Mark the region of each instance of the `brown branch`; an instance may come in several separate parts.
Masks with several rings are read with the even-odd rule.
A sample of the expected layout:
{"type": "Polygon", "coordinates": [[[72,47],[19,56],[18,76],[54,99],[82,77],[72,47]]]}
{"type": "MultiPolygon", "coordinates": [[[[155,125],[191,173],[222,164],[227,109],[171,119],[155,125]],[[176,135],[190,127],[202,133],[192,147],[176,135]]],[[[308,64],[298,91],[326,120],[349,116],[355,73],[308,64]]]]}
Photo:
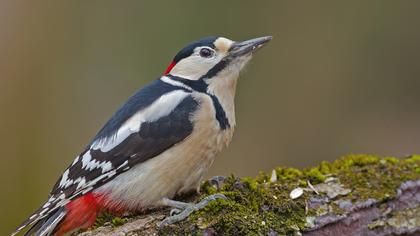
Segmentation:
{"type": "Polygon", "coordinates": [[[415,156],[402,160],[394,158],[381,158],[363,155],[345,157],[332,163],[323,162],[318,167],[302,170],[290,168],[277,168],[270,174],[262,174],[255,179],[247,178],[240,179],[232,176],[225,179],[219,177],[205,183],[202,187],[203,195],[187,199],[193,202],[209,194],[224,193],[229,200],[217,200],[202,210],[196,212],[186,221],[159,229],[156,224],[168,215],[168,209],[158,209],[147,214],[124,218],[116,218],[95,229],[79,234],[80,236],[107,235],[223,235],[246,235],[250,234],[271,235],[370,235],[420,235],[420,157],[415,156]]]}

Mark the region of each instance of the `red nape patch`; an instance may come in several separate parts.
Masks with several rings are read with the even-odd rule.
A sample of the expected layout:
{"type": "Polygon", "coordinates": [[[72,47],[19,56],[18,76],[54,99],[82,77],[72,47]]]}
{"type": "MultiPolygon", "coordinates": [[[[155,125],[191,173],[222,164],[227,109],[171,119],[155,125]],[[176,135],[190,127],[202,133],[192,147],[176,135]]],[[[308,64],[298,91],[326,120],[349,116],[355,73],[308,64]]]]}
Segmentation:
{"type": "Polygon", "coordinates": [[[175,61],[172,61],[165,71],[164,74],[165,75],[169,74],[172,69],[175,65],[176,64],[175,61]]]}

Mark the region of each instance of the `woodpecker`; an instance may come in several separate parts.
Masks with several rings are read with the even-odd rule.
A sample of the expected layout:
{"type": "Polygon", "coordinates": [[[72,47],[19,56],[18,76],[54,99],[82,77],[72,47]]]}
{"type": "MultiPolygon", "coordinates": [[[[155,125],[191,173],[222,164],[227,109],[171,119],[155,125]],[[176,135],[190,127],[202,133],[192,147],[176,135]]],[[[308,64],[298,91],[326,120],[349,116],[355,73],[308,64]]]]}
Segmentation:
{"type": "MultiPolygon", "coordinates": [[[[257,50],[271,40],[269,36],[238,42],[222,37],[212,36],[193,42],[178,52],[162,76],[139,90],[113,115],[79,156],[77,156],[60,177],[50,192],[48,200],[25,221],[20,225],[12,235],[16,234],[24,228],[32,225],[25,235],[61,235],[90,227],[95,221],[98,214],[104,211],[119,213],[124,212],[134,212],[150,208],[166,206],[178,209],[178,215],[168,217],[163,223],[173,223],[186,217],[191,211],[192,204],[171,200],[176,195],[199,188],[200,183],[219,152],[231,142],[235,124],[234,98],[238,78],[241,70],[257,50]]],[[[215,195],[204,200],[208,201],[225,196],[215,195]]]]}

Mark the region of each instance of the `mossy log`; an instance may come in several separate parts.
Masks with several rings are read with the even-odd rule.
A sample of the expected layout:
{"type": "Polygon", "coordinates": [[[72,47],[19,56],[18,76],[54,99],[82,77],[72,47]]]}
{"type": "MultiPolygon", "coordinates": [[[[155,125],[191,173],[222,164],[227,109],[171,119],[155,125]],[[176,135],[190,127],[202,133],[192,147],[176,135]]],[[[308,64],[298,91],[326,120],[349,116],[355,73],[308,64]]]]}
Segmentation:
{"type": "Polygon", "coordinates": [[[220,199],[212,202],[205,208],[193,213],[188,219],[177,224],[160,228],[156,225],[169,214],[169,209],[159,209],[132,216],[117,217],[104,214],[99,218],[95,227],[88,231],[80,233],[79,236],[108,235],[273,235],[420,235],[420,156],[416,155],[401,159],[368,155],[349,155],[331,163],[323,162],[317,167],[300,170],[293,168],[276,167],[271,173],[262,173],[255,178],[217,177],[203,183],[200,195],[180,196],[181,201],[197,201],[210,194],[221,193],[228,197],[228,200],[220,199]]]}

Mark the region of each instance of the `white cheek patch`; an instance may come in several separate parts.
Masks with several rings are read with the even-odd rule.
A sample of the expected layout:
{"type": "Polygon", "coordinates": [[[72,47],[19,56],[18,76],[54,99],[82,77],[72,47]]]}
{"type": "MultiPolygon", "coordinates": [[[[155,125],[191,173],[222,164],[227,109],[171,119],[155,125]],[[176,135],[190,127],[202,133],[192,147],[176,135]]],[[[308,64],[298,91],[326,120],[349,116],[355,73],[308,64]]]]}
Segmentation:
{"type": "Polygon", "coordinates": [[[188,57],[183,59],[177,63],[171,71],[171,75],[191,80],[197,80],[207,71],[213,66],[213,60],[206,58],[201,58],[200,56],[196,55],[192,55],[188,57]]]}
{"type": "Polygon", "coordinates": [[[107,152],[111,150],[121,143],[133,133],[139,132],[141,124],[145,122],[152,122],[157,120],[162,117],[169,115],[176,107],[189,93],[181,90],[177,90],[166,94],[162,96],[148,107],[138,112],[124,123],[116,132],[114,135],[97,140],[91,145],[91,149],[95,150],[99,149],[103,152],[107,152]]]}
{"type": "Polygon", "coordinates": [[[188,57],[183,59],[176,64],[171,71],[171,75],[191,80],[198,80],[204,75],[220,61],[226,54],[222,51],[218,51],[214,57],[210,58],[205,58],[200,56],[198,52],[200,48],[197,48],[195,53],[188,57]]]}

